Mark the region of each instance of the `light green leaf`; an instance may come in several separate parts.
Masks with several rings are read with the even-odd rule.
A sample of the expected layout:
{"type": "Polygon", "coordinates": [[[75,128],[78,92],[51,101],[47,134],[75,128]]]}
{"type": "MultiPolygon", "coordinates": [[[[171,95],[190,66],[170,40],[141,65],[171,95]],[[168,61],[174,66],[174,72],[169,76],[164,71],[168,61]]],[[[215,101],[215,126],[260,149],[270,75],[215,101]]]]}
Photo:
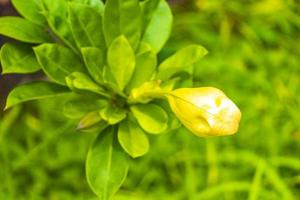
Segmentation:
{"type": "Polygon", "coordinates": [[[105,108],[101,111],[100,112],[101,117],[106,121],[107,121],[108,124],[112,125],[117,123],[121,121],[126,118],[126,112],[125,110],[115,106],[109,105],[109,106],[105,108]]]}
{"type": "Polygon", "coordinates": [[[2,46],[0,54],[0,58],[2,66],[2,74],[17,73],[25,74],[28,73],[36,72],[36,71],[40,70],[40,66],[37,61],[31,46],[23,44],[19,44],[7,43],[2,46]]]}
{"type": "Polygon", "coordinates": [[[138,0],[107,0],[105,5],[104,18],[104,33],[107,46],[110,46],[113,41],[120,35],[125,35],[131,45],[135,49],[138,45],[141,34],[141,11],[138,0]]]}
{"type": "Polygon", "coordinates": [[[79,90],[84,90],[94,92],[101,95],[105,97],[107,96],[106,91],[100,86],[93,82],[90,77],[83,73],[79,72],[75,72],[70,75],[66,77],[66,81],[69,88],[75,91],[79,90]]]}
{"type": "Polygon", "coordinates": [[[99,134],[89,151],[86,162],[86,172],[87,180],[94,193],[99,197],[99,200],[110,200],[111,198],[117,191],[121,186],[125,179],[126,178],[129,166],[129,158],[125,152],[123,151],[118,143],[113,127],[109,127],[99,134]]]}
{"type": "Polygon", "coordinates": [[[160,100],[158,100],[154,102],[161,107],[167,112],[168,116],[168,128],[164,131],[166,132],[170,132],[175,130],[181,127],[182,125],[178,118],[175,115],[172,111],[168,102],[163,100],[164,101],[160,100]]]}
{"type": "Polygon", "coordinates": [[[138,122],[139,124],[146,132],[154,134],[158,134],[162,133],[167,129],[168,123],[168,116],[165,110],[159,106],[155,104],[151,103],[147,104],[138,104],[131,106],[131,110],[134,116],[138,122]]]}
{"type": "Polygon", "coordinates": [[[104,130],[108,125],[101,117],[99,113],[100,112],[95,111],[90,113],[89,113],[82,118],[79,123],[77,127],[77,130],[79,130],[82,132],[98,132],[98,133],[104,130]]]}
{"type": "Polygon", "coordinates": [[[81,51],[85,65],[89,73],[96,82],[100,84],[103,83],[103,79],[102,70],[104,66],[105,63],[104,52],[100,49],[93,47],[85,47],[87,48],[82,48],[81,51]]]}
{"type": "Polygon", "coordinates": [[[41,4],[39,0],[12,0],[12,2],[17,11],[25,18],[30,21],[37,24],[44,26],[48,24],[47,23],[44,17],[41,13],[41,4]]]}
{"type": "MultiPolygon", "coordinates": [[[[168,4],[165,0],[160,0],[160,1],[155,11],[153,12],[152,17],[142,37],[142,41],[148,43],[153,47],[156,52],[156,53],[160,51],[163,46],[164,46],[170,35],[172,27],[173,19],[173,17],[170,8],[168,4]]],[[[145,7],[144,10],[146,9],[145,7]]]]}
{"type": "Polygon", "coordinates": [[[34,82],[18,86],[11,91],[7,98],[5,110],[17,104],[32,100],[54,97],[56,97],[54,96],[65,94],[69,92],[68,88],[49,82],[44,82],[40,81],[38,82],[34,82]]]}
{"type": "Polygon", "coordinates": [[[109,48],[108,53],[108,63],[110,70],[116,81],[121,91],[122,90],[123,90],[128,83],[130,81],[134,71],[135,63],[135,57],[134,52],[125,36],[121,36],[115,39],[109,48]]]}
{"type": "Polygon", "coordinates": [[[96,97],[77,96],[77,97],[70,100],[65,103],[64,108],[64,115],[72,119],[78,119],[82,118],[87,114],[94,111],[99,111],[101,110],[108,105],[107,101],[96,97]]]}
{"type": "Polygon", "coordinates": [[[147,137],[145,133],[135,122],[130,120],[127,117],[127,120],[124,120],[119,126],[118,134],[118,138],[119,142],[123,148],[128,154],[134,158],[142,156],[148,152],[149,150],[149,142],[147,137]]]}
{"type": "Polygon", "coordinates": [[[41,66],[43,70],[47,75],[49,77],[53,80],[60,84],[65,85],[66,85],[65,77],[69,76],[72,72],[79,71],[84,72],[84,68],[85,68],[83,64],[76,54],[74,53],[69,49],[61,45],[55,44],[43,44],[39,46],[34,48],[34,51],[38,60],[38,61],[41,66]]]}
{"type": "Polygon", "coordinates": [[[51,42],[52,40],[51,38],[44,29],[37,25],[22,18],[18,17],[13,17],[9,16],[7,17],[1,17],[0,20],[0,34],[23,42],[32,43],[40,43],[51,42]]]}
{"type": "Polygon", "coordinates": [[[102,29],[102,18],[100,14],[97,10],[90,6],[82,4],[76,3],[69,3],[69,16],[72,32],[78,47],[80,48],[85,47],[97,47],[105,51],[106,47],[106,46],[102,29]]]}
{"type": "Polygon", "coordinates": [[[174,54],[161,63],[158,69],[157,79],[166,80],[168,79],[177,73],[180,72],[184,71],[190,67],[195,63],[201,58],[207,54],[207,50],[201,46],[197,45],[190,45],[178,51],[174,54]]]}
{"type": "Polygon", "coordinates": [[[129,83],[127,88],[129,91],[134,88],[139,86],[145,82],[150,80],[154,72],[155,72],[157,61],[156,55],[152,48],[149,45],[143,44],[150,47],[148,51],[143,51],[143,52],[136,55],[136,63],[133,75],[131,80],[129,83]]]}

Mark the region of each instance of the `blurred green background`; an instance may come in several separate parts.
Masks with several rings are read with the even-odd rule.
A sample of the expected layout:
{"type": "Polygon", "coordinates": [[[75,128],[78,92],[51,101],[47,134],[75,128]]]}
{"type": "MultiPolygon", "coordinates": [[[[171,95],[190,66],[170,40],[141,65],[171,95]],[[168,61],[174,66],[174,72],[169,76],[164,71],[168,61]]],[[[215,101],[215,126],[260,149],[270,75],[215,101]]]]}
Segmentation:
{"type": "MultiPolygon", "coordinates": [[[[162,56],[188,44],[197,43],[206,47],[210,53],[196,65],[195,86],[214,86],[223,90],[240,108],[243,115],[239,131],[235,136],[214,138],[199,138],[183,130],[159,136],[151,137],[151,151],[145,156],[133,161],[128,177],[115,199],[120,200],[218,200],[265,200],[300,199],[300,61],[300,2],[295,0],[174,0],[170,1],[175,17],[172,35],[162,56]]],[[[74,132],[75,125],[62,116],[62,99],[32,102],[1,113],[0,128],[0,200],[72,200],[96,199],[86,183],[84,165],[88,147],[95,135],[74,132]]],[[[22,82],[32,78],[33,76],[22,78],[11,76],[0,76],[0,84],[1,101],[4,101],[6,91],[12,87],[12,83],[22,82]]],[[[10,7],[0,2],[2,13],[11,14],[10,7]]]]}

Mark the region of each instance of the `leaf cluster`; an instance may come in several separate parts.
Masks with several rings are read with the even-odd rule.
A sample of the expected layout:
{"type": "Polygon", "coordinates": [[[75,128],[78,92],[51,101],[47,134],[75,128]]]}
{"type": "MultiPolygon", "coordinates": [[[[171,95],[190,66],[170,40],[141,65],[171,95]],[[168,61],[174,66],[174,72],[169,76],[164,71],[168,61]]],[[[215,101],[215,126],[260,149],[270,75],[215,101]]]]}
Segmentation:
{"type": "Polygon", "coordinates": [[[53,0],[30,0],[25,2],[21,0],[13,0],[14,6],[23,17],[0,17],[0,34],[14,39],[19,42],[7,43],[1,49],[0,56],[4,74],[15,73],[25,74],[41,71],[47,76],[48,80],[28,83],[17,87],[9,94],[6,105],[6,109],[29,100],[34,100],[65,95],[68,99],[64,106],[64,113],[71,119],[78,120],[78,130],[88,132],[97,132],[99,135],[89,150],[86,165],[87,179],[94,192],[102,199],[110,199],[123,182],[128,170],[128,154],[134,158],[144,155],[149,149],[149,142],[147,134],[158,134],[167,132],[179,126],[164,99],[164,95],[169,91],[177,87],[191,85],[192,81],[194,64],[207,53],[205,49],[198,45],[190,45],[178,51],[163,61],[158,61],[158,54],[168,39],[171,31],[173,17],[168,4],[163,0],[151,0],[140,2],[136,0],[108,0],[105,4],[99,0],[56,0],[54,4],[53,0]]]}

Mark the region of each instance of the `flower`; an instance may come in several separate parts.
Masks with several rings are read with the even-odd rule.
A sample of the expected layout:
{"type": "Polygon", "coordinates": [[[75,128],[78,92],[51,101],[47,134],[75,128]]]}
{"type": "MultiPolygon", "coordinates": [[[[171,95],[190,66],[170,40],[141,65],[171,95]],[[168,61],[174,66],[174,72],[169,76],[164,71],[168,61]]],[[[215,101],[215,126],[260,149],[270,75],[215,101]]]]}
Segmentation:
{"type": "Polygon", "coordinates": [[[183,88],[177,89],[173,91],[168,94],[168,99],[171,109],[183,124],[189,130],[196,135],[201,137],[231,135],[236,133],[238,129],[241,117],[241,113],[238,107],[220,90],[216,88],[212,87],[202,87],[198,88],[183,88]]]}

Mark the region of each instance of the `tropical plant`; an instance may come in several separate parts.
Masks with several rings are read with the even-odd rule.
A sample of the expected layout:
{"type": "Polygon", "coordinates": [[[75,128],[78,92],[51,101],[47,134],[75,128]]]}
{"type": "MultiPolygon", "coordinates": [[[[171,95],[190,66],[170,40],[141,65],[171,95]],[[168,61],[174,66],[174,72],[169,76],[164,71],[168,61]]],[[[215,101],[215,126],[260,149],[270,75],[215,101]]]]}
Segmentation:
{"type": "Polygon", "coordinates": [[[65,97],[64,114],[72,120],[78,120],[78,131],[98,133],[88,153],[86,163],[86,172],[88,183],[96,195],[103,200],[110,199],[124,181],[128,171],[130,159],[139,157],[149,152],[149,142],[147,134],[159,134],[166,133],[180,126],[179,122],[171,110],[173,110],[180,120],[193,132],[201,136],[232,134],[236,132],[240,117],[240,113],[236,106],[222,93],[213,89],[203,90],[186,89],[182,92],[179,88],[193,86],[194,64],[208,52],[202,46],[193,44],[181,49],[167,58],[158,55],[170,35],[172,24],[172,13],[165,0],[149,0],[141,2],[137,0],[108,0],[105,5],[101,0],[13,0],[14,6],[23,17],[0,17],[0,34],[10,37],[19,41],[5,44],[1,50],[1,61],[3,74],[14,73],[26,74],[42,70],[49,79],[29,83],[19,86],[12,90],[7,99],[6,109],[26,101],[61,96],[65,97]],[[228,132],[221,129],[228,123],[236,126],[228,132]],[[205,96],[203,105],[195,102],[199,96],[205,96]],[[187,120],[196,127],[187,126],[187,120]],[[194,92],[198,91],[196,95],[185,95],[194,92]],[[191,114],[187,112],[194,109],[195,113],[191,114]],[[171,102],[171,108],[167,102],[167,98],[171,102]],[[185,111],[184,106],[192,107],[185,111]],[[217,129],[214,122],[219,122],[217,129]],[[225,105],[221,102],[231,102],[225,105]]]}

